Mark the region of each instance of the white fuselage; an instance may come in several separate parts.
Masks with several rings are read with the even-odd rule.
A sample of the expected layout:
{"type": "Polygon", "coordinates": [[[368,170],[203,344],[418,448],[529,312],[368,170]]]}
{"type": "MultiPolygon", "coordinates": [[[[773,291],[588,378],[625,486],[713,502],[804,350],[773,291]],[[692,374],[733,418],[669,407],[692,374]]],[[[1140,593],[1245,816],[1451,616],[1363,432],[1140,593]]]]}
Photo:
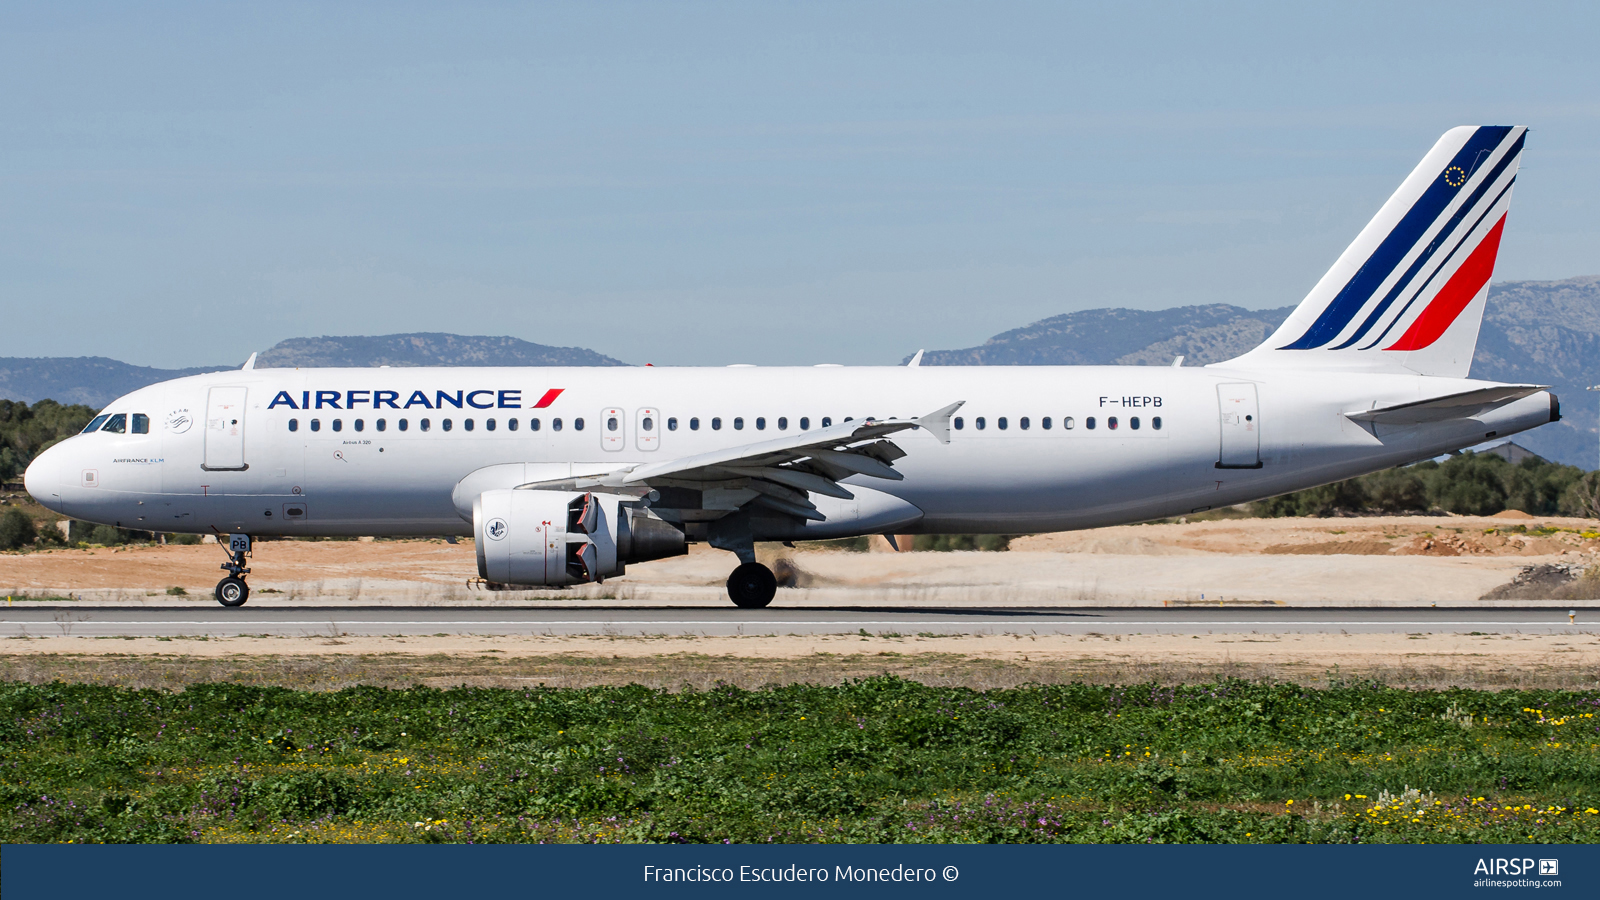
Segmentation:
{"type": "Polygon", "coordinates": [[[1542,391],[1475,418],[1401,427],[1361,425],[1342,414],[1471,390],[1487,383],[1450,378],[1271,369],[1120,367],[1006,367],[620,368],[401,368],[240,370],[178,379],[135,391],[110,404],[104,413],[148,416],[148,433],[87,433],[41,453],[26,474],[27,490],[44,505],[74,519],[152,531],[281,535],[469,535],[472,516],[452,494],[464,478],[487,467],[519,462],[540,480],[598,472],[754,443],[849,418],[919,416],[961,400],[960,425],[947,445],[921,429],[893,436],[907,455],[895,463],[902,482],[857,476],[848,483],[892,494],[921,510],[921,521],[898,530],[923,533],[1014,533],[1056,531],[1139,521],[1249,501],[1417,460],[1551,422],[1554,401],[1542,391]],[[1259,468],[1218,468],[1228,430],[1255,443],[1259,468]],[[1255,406],[1245,427],[1218,404],[1231,385],[1253,385],[1255,406]]]}

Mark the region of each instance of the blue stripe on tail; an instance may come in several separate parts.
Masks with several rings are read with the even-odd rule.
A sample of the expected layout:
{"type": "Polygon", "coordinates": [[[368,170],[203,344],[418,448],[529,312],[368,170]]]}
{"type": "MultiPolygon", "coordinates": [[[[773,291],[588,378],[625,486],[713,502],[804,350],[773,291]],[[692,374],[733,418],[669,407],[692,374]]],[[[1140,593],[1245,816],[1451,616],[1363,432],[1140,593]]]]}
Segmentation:
{"type": "MultiPolygon", "coordinates": [[[[1442,174],[1433,182],[1311,326],[1301,337],[1279,349],[1312,349],[1324,346],[1335,339],[1343,331],[1455,196],[1467,180],[1465,174],[1454,186],[1442,174]]],[[[1493,151],[1511,130],[1511,126],[1487,126],[1479,128],[1448,164],[1468,173],[1481,161],[1481,155],[1493,151]]]]}
{"type": "Polygon", "coordinates": [[[1376,323],[1437,251],[1454,232],[1459,223],[1474,209],[1508,166],[1518,158],[1526,136],[1525,132],[1502,158],[1465,203],[1461,204],[1448,223],[1438,231],[1431,243],[1418,257],[1352,336],[1341,344],[1330,349],[1344,349],[1361,340],[1376,323]]]}

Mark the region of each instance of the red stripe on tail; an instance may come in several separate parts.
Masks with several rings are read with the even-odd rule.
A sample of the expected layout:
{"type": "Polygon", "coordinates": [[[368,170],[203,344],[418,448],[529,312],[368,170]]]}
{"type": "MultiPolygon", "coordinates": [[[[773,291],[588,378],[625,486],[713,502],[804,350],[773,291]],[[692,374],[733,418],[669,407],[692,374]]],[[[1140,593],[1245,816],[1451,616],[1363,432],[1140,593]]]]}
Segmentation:
{"type": "Polygon", "coordinates": [[[551,389],[546,392],[532,408],[537,409],[543,409],[549,407],[563,391],[565,389],[551,389]]]}
{"type": "Polygon", "coordinates": [[[1404,351],[1423,349],[1437,341],[1490,279],[1496,259],[1505,219],[1503,214],[1502,217],[1402,336],[1385,350],[1404,351]]]}

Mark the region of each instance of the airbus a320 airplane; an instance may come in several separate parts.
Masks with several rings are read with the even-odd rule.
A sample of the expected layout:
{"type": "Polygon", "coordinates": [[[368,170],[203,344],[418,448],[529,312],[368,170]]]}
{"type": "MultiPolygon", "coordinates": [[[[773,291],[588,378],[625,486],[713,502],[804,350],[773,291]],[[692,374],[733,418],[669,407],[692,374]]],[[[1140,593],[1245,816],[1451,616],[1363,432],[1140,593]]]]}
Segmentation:
{"type": "Polygon", "coordinates": [[[475,538],[479,576],[494,586],[560,586],[618,577],[627,565],[683,554],[692,541],[731,551],[740,561],[726,584],[735,605],[762,608],[776,596],[775,575],[755,559],[753,543],[883,534],[1048,532],[1134,522],[1255,500],[1415,461],[1558,420],[1559,401],[1542,387],[1467,379],[1523,144],[1525,127],[1456,127],[1443,136],[1282,326],[1264,344],[1236,359],[1202,367],[890,367],[253,369],[187,377],[140,389],[113,402],[79,434],[43,452],[26,471],[26,489],[45,506],[74,519],[152,531],[218,534],[232,553],[215,597],[226,607],[245,604],[249,536],[469,535],[475,538]]]}

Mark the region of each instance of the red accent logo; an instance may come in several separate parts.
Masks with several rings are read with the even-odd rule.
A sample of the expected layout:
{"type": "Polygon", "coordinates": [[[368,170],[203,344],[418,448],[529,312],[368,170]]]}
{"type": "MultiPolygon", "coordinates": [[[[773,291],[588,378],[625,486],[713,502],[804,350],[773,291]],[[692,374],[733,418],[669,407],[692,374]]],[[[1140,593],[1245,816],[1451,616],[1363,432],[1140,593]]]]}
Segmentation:
{"type": "Polygon", "coordinates": [[[1426,348],[1438,340],[1490,279],[1496,259],[1505,219],[1503,214],[1500,219],[1403,335],[1395,343],[1383,349],[1393,351],[1408,351],[1426,348]]]}
{"type": "Polygon", "coordinates": [[[532,408],[537,409],[543,409],[549,407],[563,391],[565,389],[551,389],[546,392],[532,408]]]}

